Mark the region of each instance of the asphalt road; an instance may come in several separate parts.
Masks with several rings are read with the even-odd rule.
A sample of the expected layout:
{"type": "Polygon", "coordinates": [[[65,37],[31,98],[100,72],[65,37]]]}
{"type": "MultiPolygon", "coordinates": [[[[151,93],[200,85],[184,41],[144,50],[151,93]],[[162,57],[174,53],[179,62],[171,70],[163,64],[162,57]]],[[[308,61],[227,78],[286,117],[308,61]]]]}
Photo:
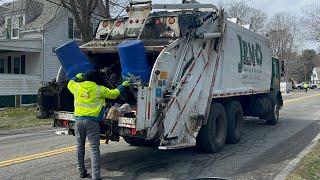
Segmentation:
{"type": "MultiPolygon", "coordinates": [[[[153,148],[134,147],[129,145],[122,141],[118,143],[113,142],[107,145],[101,144],[102,168],[102,177],[105,179],[189,179],[203,177],[222,177],[230,179],[272,179],[302,150],[306,147],[311,140],[320,132],[320,96],[306,97],[302,97],[311,95],[311,93],[306,94],[284,96],[286,100],[285,106],[280,113],[280,121],[278,125],[274,126],[267,126],[262,121],[255,119],[246,120],[244,133],[240,142],[235,145],[226,145],[221,153],[211,154],[203,154],[199,153],[193,148],[167,151],[163,151],[153,148]]],[[[53,129],[22,134],[4,136],[0,136],[0,180],[13,179],[79,179],[75,163],[74,138],[71,136],[60,136],[55,134],[53,129]]],[[[87,150],[86,159],[86,163],[89,168],[90,165],[90,152],[87,150]]]]}

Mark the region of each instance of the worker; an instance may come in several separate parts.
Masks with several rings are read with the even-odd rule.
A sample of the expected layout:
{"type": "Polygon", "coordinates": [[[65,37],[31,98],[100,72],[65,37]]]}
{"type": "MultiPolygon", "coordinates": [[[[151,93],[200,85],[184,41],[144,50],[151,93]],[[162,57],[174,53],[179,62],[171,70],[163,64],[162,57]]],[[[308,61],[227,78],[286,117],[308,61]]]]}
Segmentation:
{"type": "Polygon", "coordinates": [[[125,81],[119,86],[115,89],[109,89],[105,87],[96,84],[97,80],[97,75],[95,71],[91,71],[84,74],[81,73],[77,74],[75,78],[71,79],[68,83],[68,88],[74,96],[74,113],[76,122],[75,123],[75,129],[77,156],[77,166],[80,174],[80,178],[86,178],[90,176],[86,169],[84,164],[85,148],[85,142],[87,137],[91,146],[91,159],[92,175],[92,179],[100,179],[100,130],[99,121],[101,121],[105,112],[105,98],[110,99],[114,99],[118,98],[120,94],[124,93],[125,87],[131,86],[129,81],[125,81]]]}
{"type": "Polygon", "coordinates": [[[306,93],[307,93],[308,87],[309,86],[308,83],[305,82],[303,85],[303,89],[304,88],[306,93]]]}

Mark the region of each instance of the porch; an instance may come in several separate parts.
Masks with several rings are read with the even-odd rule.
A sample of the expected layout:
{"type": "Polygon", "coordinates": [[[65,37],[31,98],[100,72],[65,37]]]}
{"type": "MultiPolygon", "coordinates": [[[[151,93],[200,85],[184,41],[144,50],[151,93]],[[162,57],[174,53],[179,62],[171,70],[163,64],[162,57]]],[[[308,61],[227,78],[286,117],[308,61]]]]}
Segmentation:
{"type": "Polygon", "coordinates": [[[1,39],[0,42],[0,108],[5,107],[16,107],[25,104],[31,104],[36,103],[37,99],[37,93],[42,81],[42,54],[42,43],[41,39],[1,39]]]}

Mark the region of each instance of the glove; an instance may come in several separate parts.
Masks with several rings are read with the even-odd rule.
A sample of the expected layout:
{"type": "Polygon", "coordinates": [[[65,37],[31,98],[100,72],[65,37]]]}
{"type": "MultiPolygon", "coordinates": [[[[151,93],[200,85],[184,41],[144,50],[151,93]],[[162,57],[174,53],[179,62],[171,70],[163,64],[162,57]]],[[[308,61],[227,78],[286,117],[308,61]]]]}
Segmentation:
{"type": "Polygon", "coordinates": [[[79,80],[83,80],[84,78],[84,77],[83,73],[78,73],[76,76],[77,79],[79,80]]]}
{"type": "Polygon", "coordinates": [[[128,81],[124,81],[122,84],[117,87],[117,88],[120,92],[120,94],[124,94],[125,90],[125,88],[130,86],[132,84],[128,81]]]}
{"type": "Polygon", "coordinates": [[[132,84],[128,81],[124,81],[124,83],[123,81],[121,85],[125,87],[128,87],[132,84]]]}
{"type": "Polygon", "coordinates": [[[77,82],[82,82],[84,80],[83,73],[79,73],[74,77],[71,79],[74,80],[77,82]]]}

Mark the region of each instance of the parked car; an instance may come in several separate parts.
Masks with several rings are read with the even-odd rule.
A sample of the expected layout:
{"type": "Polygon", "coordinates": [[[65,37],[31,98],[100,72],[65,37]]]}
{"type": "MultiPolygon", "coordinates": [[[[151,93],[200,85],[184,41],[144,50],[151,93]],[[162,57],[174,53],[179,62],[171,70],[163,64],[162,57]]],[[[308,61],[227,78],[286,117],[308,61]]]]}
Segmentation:
{"type": "Polygon", "coordinates": [[[303,89],[303,86],[304,82],[302,82],[295,85],[296,90],[297,89],[303,89]]]}
{"type": "MultiPolygon", "coordinates": [[[[310,89],[316,89],[317,88],[317,84],[314,84],[310,82],[307,82],[309,90],[310,89]]],[[[303,86],[305,82],[300,82],[302,83],[296,84],[295,88],[300,89],[304,89],[304,86],[303,86]]]]}
{"type": "Polygon", "coordinates": [[[315,83],[309,83],[309,88],[312,89],[316,89],[317,88],[317,84],[315,83]]]}

